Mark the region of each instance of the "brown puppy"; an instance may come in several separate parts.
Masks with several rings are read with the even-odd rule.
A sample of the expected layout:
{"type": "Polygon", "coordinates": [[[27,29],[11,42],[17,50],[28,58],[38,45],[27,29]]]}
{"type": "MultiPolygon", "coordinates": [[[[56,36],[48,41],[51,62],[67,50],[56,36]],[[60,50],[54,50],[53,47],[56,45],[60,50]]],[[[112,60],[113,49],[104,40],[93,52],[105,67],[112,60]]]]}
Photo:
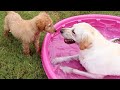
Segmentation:
{"type": "Polygon", "coordinates": [[[16,37],[16,38],[21,40],[23,48],[23,52],[25,55],[29,55],[30,54],[29,45],[30,43],[34,43],[36,50],[36,52],[40,52],[39,42],[40,36],[40,32],[45,31],[51,33],[52,33],[56,32],[55,28],[54,28],[52,19],[50,17],[47,13],[43,12],[38,15],[32,19],[28,20],[26,20],[22,19],[20,15],[18,13],[11,11],[7,11],[7,14],[5,18],[4,27],[4,35],[7,36],[9,31],[10,32],[11,32],[14,37],[16,37]]]}

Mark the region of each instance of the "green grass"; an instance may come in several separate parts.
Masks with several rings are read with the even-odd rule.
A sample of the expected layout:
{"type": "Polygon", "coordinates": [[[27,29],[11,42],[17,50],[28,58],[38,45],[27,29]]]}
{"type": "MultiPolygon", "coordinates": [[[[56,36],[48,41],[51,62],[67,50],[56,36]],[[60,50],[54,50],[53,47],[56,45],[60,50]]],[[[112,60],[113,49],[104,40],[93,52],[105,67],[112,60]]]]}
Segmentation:
{"type": "MultiPolygon", "coordinates": [[[[47,79],[47,77],[44,71],[42,66],[41,59],[35,52],[35,50],[33,46],[31,45],[32,50],[33,54],[32,56],[27,57],[22,54],[22,49],[21,42],[16,39],[10,34],[8,39],[3,36],[3,26],[4,18],[6,14],[5,11],[0,11],[0,79],[47,79]]],[[[50,15],[54,22],[54,24],[59,21],[65,18],[67,18],[71,16],[86,14],[104,14],[120,16],[120,11],[48,11],[49,15],[50,15]]],[[[18,11],[19,14],[25,19],[30,19],[37,15],[40,12],[38,11],[18,11]]],[[[42,46],[42,44],[45,33],[42,33],[40,40],[40,46],[42,46]]]]}

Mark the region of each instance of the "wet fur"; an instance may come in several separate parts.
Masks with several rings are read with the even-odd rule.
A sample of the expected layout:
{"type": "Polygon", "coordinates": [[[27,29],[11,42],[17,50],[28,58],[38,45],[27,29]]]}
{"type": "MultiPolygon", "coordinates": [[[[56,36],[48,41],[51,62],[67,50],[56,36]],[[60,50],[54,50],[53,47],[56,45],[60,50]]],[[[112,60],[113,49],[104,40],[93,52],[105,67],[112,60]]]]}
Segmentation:
{"type": "Polygon", "coordinates": [[[52,63],[55,64],[60,63],[65,61],[78,60],[79,60],[80,64],[87,70],[87,72],[79,70],[74,68],[63,66],[59,67],[64,71],[62,72],[68,73],[72,73],[85,76],[90,78],[99,79],[104,78],[104,76],[109,75],[116,75],[116,76],[120,75],[120,44],[116,43],[113,42],[120,39],[116,39],[116,38],[110,41],[103,37],[103,35],[96,29],[89,24],[87,23],[79,23],[77,24],[73,25],[73,27],[68,29],[69,28],[63,29],[62,28],[62,33],[63,37],[67,39],[71,39],[75,41],[76,43],[80,48],[80,53],[78,53],[78,55],[69,56],[63,57],[58,57],[52,60],[52,63]],[[73,34],[72,30],[74,30],[75,34],[73,34]]]}

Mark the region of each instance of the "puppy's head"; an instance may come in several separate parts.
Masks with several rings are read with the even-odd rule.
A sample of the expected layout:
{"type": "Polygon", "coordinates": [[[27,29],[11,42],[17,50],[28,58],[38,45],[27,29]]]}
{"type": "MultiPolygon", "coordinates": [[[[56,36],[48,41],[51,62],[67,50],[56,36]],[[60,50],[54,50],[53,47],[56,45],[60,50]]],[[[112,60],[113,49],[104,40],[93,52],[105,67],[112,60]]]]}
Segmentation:
{"type": "Polygon", "coordinates": [[[49,15],[46,13],[44,12],[39,14],[39,18],[36,22],[36,25],[40,31],[45,31],[51,33],[57,32],[56,31],[54,27],[53,22],[49,15]]]}
{"type": "Polygon", "coordinates": [[[61,33],[64,38],[64,42],[68,44],[76,43],[80,45],[80,49],[83,50],[87,48],[89,48],[89,47],[92,43],[94,36],[94,29],[96,28],[94,28],[90,25],[86,23],[77,23],[79,24],[74,24],[73,27],[69,28],[62,28],[60,32],[61,32],[61,33]]]}

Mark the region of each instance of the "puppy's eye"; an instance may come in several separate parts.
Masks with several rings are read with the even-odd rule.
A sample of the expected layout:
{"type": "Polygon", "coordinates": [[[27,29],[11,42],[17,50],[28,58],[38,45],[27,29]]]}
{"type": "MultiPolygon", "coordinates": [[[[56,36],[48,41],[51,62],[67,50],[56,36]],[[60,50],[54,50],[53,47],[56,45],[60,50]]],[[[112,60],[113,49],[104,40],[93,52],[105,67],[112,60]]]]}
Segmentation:
{"type": "Polygon", "coordinates": [[[48,27],[51,27],[51,24],[48,24],[48,27]]]}
{"type": "Polygon", "coordinates": [[[74,29],[72,31],[73,34],[75,34],[74,29]]]}

